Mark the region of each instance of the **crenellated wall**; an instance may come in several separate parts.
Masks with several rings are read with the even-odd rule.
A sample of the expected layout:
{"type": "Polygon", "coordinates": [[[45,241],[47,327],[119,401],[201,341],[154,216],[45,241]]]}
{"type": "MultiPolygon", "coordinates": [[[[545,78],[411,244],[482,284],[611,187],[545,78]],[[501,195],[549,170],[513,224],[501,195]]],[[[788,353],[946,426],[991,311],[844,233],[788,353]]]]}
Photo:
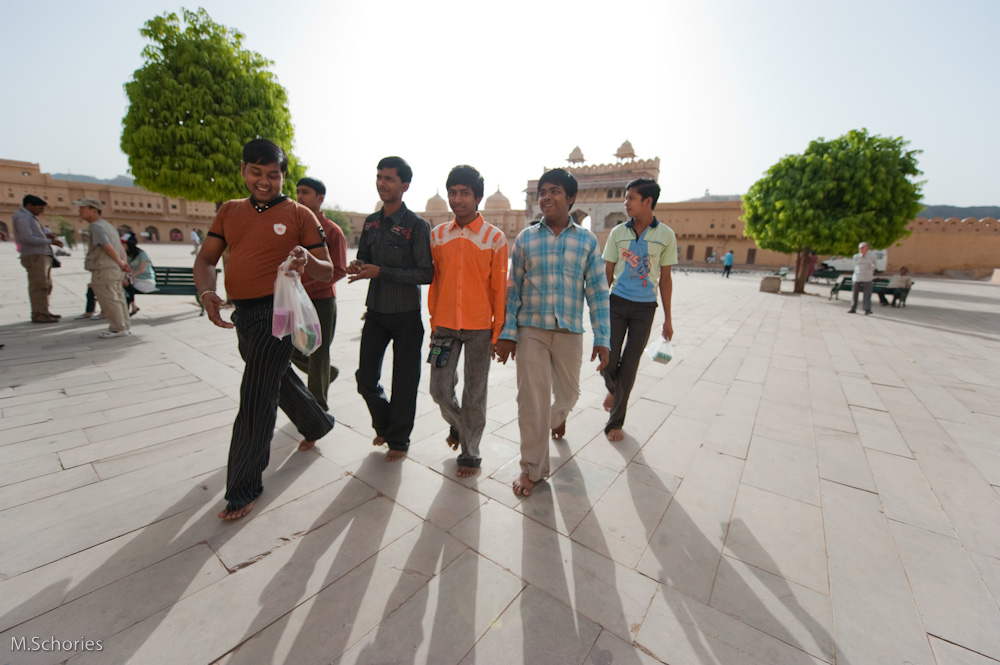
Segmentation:
{"type": "Polygon", "coordinates": [[[992,273],[995,268],[1000,268],[1000,224],[993,218],[974,219],[936,218],[931,219],[919,217],[907,225],[912,235],[889,249],[889,270],[894,271],[905,264],[912,272],[925,273],[939,273],[945,270],[958,270],[971,271],[978,278],[992,273]]]}

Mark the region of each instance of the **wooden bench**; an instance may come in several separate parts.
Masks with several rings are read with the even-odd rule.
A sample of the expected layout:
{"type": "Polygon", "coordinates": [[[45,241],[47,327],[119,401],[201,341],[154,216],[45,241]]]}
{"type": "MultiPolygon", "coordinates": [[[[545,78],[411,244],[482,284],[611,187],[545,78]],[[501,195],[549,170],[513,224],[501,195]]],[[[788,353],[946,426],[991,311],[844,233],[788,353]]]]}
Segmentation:
{"type": "MultiPolygon", "coordinates": [[[[839,292],[844,291],[851,292],[853,287],[853,280],[852,276],[845,276],[840,282],[835,284],[832,288],[828,299],[839,299],[839,292]]],[[[873,281],[873,295],[881,294],[886,296],[893,295],[895,289],[889,288],[888,285],[890,280],[886,278],[875,278],[873,281]]],[[[905,307],[905,303],[909,292],[912,287],[913,282],[911,282],[911,286],[903,290],[899,298],[900,306],[905,307]]]]}
{"type": "MultiPolygon", "coordinates": [[[[165,295],[194,296],[197,300],[198,291],[194,281],[193,268],[173,267],[164,267],[154,266],[156,290],[149,293],[142,293],[143,296],[165,295]]],[[[204,315],[204,306],[198,301],[200,308],[199,316],[204,315]]],[[[216,274],[222,272],[216,268],[216,274]]]]}

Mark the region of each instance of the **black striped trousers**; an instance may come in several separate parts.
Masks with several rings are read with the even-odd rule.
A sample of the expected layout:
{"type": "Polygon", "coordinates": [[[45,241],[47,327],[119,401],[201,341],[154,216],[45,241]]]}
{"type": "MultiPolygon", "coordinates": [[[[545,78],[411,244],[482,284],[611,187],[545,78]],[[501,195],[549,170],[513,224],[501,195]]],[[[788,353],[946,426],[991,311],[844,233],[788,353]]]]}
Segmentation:
{"type": "Polygon", "coordinates": [[[238,509],[256,499],[263,492],[262,473],[269,463],[270,447],[279,406],[306,440],[318,440],[334,427],[334,418],[322,409],[291,367],[290,362],[293,347],[289,335],[279,340],[271,334],[273,303],[271,297],[238,303],[232,318],[237,334],[240,353],[246,364],[240,389],[240,406],[233,428],[228,464],[226,501],[228,510],[238,509]]]}

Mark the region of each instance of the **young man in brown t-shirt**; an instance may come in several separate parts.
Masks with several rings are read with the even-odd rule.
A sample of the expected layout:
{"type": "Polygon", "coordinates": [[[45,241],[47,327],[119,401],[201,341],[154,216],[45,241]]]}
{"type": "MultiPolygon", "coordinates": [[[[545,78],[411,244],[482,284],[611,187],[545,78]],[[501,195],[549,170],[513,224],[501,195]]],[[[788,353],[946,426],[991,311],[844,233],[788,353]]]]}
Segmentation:
{"type": "Polygon", "coordinates": [[[209,320],[219,327],[236,329],[240,352],[246,364],[240,390],[240,407],[234,423],[228,464],[226,506],[217,516],[231,521],[249,513],[262,490],[262,474],[268,463],[277,407],[281,408],[304,437],[299,449],[306,450],[332,429],[335,419],[322,409],[289,365],[293,348],[290,337],[276,338],[271,333],[274,285],[281,262],[292,256],[292,269],[320,281],[331,281],[333,270],[323,232],[313,212],[281,194],[288,161],[285,152],[273,142],[257,138],[244,146],[241,172],[251,197],[227,202],[220,207],[194,264],[194,278],[209,320]],[[236,306],[231,323],[222,320],[220,310],[223,300],[215,293],[216,265],[227,247],[230,252],[225,278],[226,292],[236,306]]]}

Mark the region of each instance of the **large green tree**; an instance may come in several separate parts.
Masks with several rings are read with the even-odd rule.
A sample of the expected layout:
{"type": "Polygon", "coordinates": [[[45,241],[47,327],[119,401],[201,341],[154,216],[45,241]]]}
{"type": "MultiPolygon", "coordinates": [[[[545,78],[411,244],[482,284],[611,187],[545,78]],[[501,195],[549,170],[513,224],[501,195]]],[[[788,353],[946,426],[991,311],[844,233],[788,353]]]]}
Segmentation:
{"type": "Polygon", "coordinates": [[[922,151],[905,149],[908,143],[901,138],[870,136],[866,129],[859,129],[831,141],[820,139],[811,142],[804,154],[786,156],[768,170],[765,176],[753,185],[743,199],[745,232],[761,248],[797,255],[795,292],[802,293],[807,279],[809,253],[853,255],[859,243],[866,240],[873,248],[884,248],[909,235],[906,226],[921,209],[921,183],[913,180],[919,173],[916,156],[922,151]]]}
{"type": "Polygon", "coordinates": [[[285,91],[268,68],[274,63],[242,47],[244,34],[214,22],[203,8],[195,12],[183,9],[183,21],[173,12],[149,20],[139,32],[151,42],[142,51],[145,63],[124,87],[131,104],[123,120],[121,148],[128,156],[132,175],[139,186],[170,196],[218,202],[247,195],[238,167],[243,144],[256,137],[268,138],[284,148],[289,156],[289,170],[284,192],[293,194],[296,181],[305,171],[292,154],[293,129],[285,91]]]}

